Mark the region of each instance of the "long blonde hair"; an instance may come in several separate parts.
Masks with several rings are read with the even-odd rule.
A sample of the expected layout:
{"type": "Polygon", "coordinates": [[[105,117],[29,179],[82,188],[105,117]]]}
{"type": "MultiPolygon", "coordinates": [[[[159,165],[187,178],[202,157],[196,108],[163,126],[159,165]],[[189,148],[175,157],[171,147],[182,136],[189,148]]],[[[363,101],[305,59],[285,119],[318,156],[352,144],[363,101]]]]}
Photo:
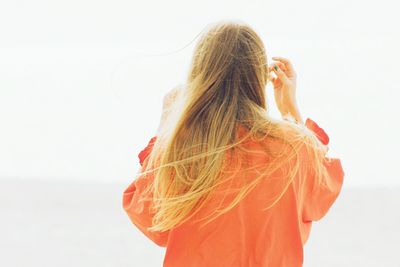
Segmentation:
{"type": "MultiPolygon", "coordinates": [[[[241,22],[224,21],[209,25],[207,30],[196,45],[187,81],[179,90],[164,127],[157,137],[156,141],[140,175],[150,175],[154,178],[147,189],[153,203],[154,218],[149,231],[166,231],[187,221],[204,205],[219,184],[223,183],[222,174],[227,166],[256,168],[265,167],[258,177],[252,177],[251,182],[243,185],[230,205],[216,213],[207,223],[231,209],[251,191],[262,179],[266,179],[286,162],[289,162],[282,189],[266,205],[266,209],[272,207],[284,193],[300,168],[300,147],[304,144],[311,148],[318,148],[319,144],[315,137],[304,127],[288,122],[272,119],[268,114],[265,89],[269,75],[266,53],[263,42],[255,31],[248,25],[241,22]],[[250,162],[246,165],[243,160],[250,151],[243,146],[246,140],[256,141],[264,144],[266,157],[271,159],[266,166],[256,166],[250,162]],[[279,151],[273,151],[266,140],[278,140],[282,145],[279,151]],[[243,137],[238,138],[237,132],[239,125],[248,131],[243,137]]],[[[323,176],[321,150],[311,149],[318,177],[323,176]]]]}

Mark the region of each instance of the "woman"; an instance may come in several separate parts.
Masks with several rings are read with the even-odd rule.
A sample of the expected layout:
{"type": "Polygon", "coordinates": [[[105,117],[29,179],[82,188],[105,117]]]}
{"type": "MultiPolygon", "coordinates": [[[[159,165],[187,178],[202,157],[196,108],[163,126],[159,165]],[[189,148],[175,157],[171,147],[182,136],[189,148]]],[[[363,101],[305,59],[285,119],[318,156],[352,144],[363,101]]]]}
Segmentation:
{"type": "Polygon", "coordinates": [[[329,138],[325,131],[309,118],[303,123],[296,100],[296,74],[290,61],[281,57],[272,57],[276,61],[268,66],[263,42],[253,29],[244,23],[230,22],[221,22],[210,26],[196,46],[186,85],[171,91],[164,99],[164,111],[157,134],[151,138],[147,146],[139,154],[141,169],[137,179],[130,184],[123,193],[123,207],[130,219],[147,237],[160,246],[167,247],[163,266],[179,267],[210,266],[233,267],[244,266],[286,266],[290,267],[303,266],[303,246],[308,238],[312,222],[322,218],[335,201],[342,187],[344,173],[339,159],[326,157],[329,138]],[[273,119],[268,114],[265,88],[268,81],[273,83],[275,101],[284,120],[273,119]]]}

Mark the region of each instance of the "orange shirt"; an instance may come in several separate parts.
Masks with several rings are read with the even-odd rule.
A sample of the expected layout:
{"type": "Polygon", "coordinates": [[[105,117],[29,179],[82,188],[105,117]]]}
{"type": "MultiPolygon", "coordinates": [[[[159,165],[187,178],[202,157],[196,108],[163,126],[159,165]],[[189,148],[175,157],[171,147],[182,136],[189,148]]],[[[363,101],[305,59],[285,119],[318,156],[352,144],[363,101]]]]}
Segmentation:
{"type": "MultiPolygon", "coordinates": [[[[152,177],[146,176],[140,176],[127,187],[123,193],[123,208],[134,225],[151,240],[158,245],[166,248],[166,252],[163,267],[297,267],[303,265],[303,247],[309,236],[312,222],[320,219],[327,213],[339,194],[343,183],[344,172],[339,159],[335,158],[330,158],[325,164],[329,175],[325,177],[326,183],[322,186],[315,186],[315,181],[312,173],[308,173],[303,180],[296,176],[279,201],[271,208],[264,211],[267,196],[266,192],[271,188],[280,188],[279,182],[285,179],[279,179],[279,172],[275,184],[266,186],[261,182],[236,206],[226,213],[218,217],[203,228],[199,228],[199,223],[191,223],[190,220],[175,228],[165,232],[151,232],[146,229],[151,226],[152,215],[149,211],[150,201],[139,201],[144,197],[143,190],[152,177]]],[[[325,146],[329,143],[329,138],[325,131],[308,117],[305,126],[311,130],[325,146]]],[[[218,195],[200,210],[194,219],[202,218],[214,209],[222,196],[218,195]]],[[[140,163],[143,167],[157,136],[154,136],[139,154],[140,163]]],[[[249,155],[249,160],[256,162],[262,161],[260,157],[249,155]]],[[[307,156],[302,153],[301,164],[307,165],[307,156]]],[[[256,143],[249,144],[253,149],[258,147],[256,143]]],[[[229,204],[233,198],[227,197],[226,200],[229,204]]],[[[250,178],[252,173],[246,173],[250,178]]],[[[227,185],[221,184],[222,188],[227,185]]],[[[237,175],[244,175],[243,172],[237,175]]]]}

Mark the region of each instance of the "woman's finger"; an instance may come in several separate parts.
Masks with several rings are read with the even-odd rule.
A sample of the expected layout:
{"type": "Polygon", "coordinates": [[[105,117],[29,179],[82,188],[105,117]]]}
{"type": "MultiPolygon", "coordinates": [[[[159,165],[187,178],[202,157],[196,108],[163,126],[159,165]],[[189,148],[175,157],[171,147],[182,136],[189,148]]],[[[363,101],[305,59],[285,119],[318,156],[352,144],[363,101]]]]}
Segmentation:
{"type": "Polygon", "coordinates": [[[274,66],[277,65],[284,71],[286,71],[286,68],[284,64],[280,62],[274,62],[274,64],[273,62],[269,68],[270,71],[273,71],[274,66]]]}
{"type": "Polygon", "coordinates": [[[282,57],[272,57],[272,59],[277,60],[282,62],[286,65],[291,66],[291,63],[289,59],[282,57]]]}
{"type": "Polygon", "coordinates": [[[281,63],[282,62],[278,62],[276,63],[281,70],[286,73],[288,72],[288,69],[285,64],[281,63]]]}
{"type": "Polygon", "coordinates": [[[294,68],[291,62],[287,59],[283,57],[272,57],[272,59],[282,62],[285,66],[288,71],[293,72],[294,72],[294,68]]]}
{"type": "Polygon", "coordinates": [[[286,83],[288,82],[288,78],[284,72],[282,71],[280,67],[277,66],[279,65],[275,65],[273,68],[274,73],[275,73],[282,82],[286,83]]]}

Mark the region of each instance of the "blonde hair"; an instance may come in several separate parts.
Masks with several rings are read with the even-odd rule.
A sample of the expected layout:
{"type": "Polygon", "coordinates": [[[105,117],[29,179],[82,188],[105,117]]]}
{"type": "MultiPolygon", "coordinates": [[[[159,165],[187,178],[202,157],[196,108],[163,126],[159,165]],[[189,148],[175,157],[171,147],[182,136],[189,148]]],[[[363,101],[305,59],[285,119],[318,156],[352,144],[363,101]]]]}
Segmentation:
{"type": "Polygon", "coordinates": [[[203,34],[196,46],[186,84],[179,88],[178,93],[164,127],[158,135],[152,151],[146,160],[141,175],[151,175],[152,179],[147,189],[153,203],[154,217],[149,231],[166,231],[185,222],[194,216],[207,201],[215,190],[224,180],[224,172],[230,178],[241,168],[264,168],[258,177],[252,177],[249,183],[243,183],[230,205],[218,211],[207,223],[236,206],[262,179],[268,179],[271,174],[286,164],[284,187],[266,203],[266,209],[272,207],[283,195],[300,168],[300,152],[305,143],[315,163],[314,167],[318,177],[322,177],[322,153],[319,142],[311,132],[304,127],[290,122],[276,120],[268,116],[265,89],[269,73],[266,54],[263,42],[255,31],[243,22],[222,21],[208,26],[208,30],[203,34]],[[263,145],[265,157],[270,159],[264,167],[245,161],[247,153],[260,152],[248,150],[244,145],[248,140],[258,142],[263,145]],[[276,152],[267,140],[275,140],[282,144],[276,152]],[[237,131],[239,126],[247,130],[245,135],[238,139],[237,131]],[[236,170],[229,172],[225,166],[235,166],[236,170]]]}

